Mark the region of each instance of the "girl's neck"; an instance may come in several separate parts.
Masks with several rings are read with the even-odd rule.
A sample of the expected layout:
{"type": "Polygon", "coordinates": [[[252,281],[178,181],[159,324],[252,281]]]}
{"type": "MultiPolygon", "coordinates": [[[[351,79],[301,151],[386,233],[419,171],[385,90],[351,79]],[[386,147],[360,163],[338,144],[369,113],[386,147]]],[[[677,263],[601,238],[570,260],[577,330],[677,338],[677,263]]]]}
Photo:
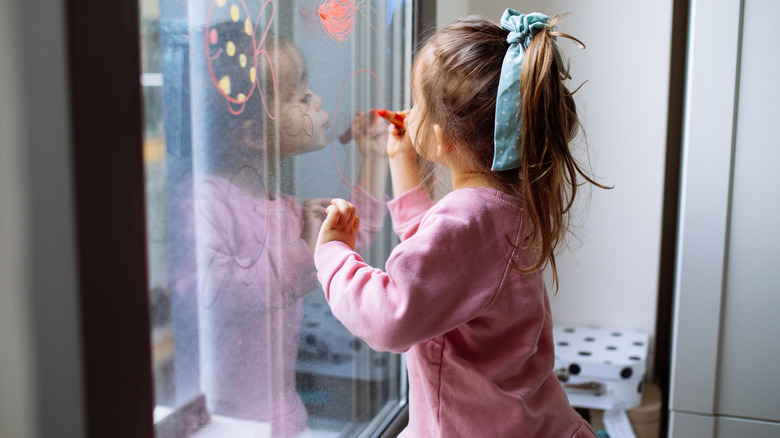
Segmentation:
{"type": "Polygon", "coordinates": [[[453,190],[464,188],[476,188],[480,187],[491,188],[498,190],[502,189],[496,186],[492,178],[489,177],[483,173],[471,170],[467,171],[462,171],[451,168],[452,183],[453,190]]]}
{"type": "Polygon", "coordinates": [[[446,147],[438,146],[438,153],[435,161],[447,167],[451,173],[452,185],[453,190],[464,188],[476,188],[481,187],[502,190],[502,188],[496,185],[496,180],[479,169],[475,162],[475,158],[465,152],[465,148],[454,145],[446,147]]]}

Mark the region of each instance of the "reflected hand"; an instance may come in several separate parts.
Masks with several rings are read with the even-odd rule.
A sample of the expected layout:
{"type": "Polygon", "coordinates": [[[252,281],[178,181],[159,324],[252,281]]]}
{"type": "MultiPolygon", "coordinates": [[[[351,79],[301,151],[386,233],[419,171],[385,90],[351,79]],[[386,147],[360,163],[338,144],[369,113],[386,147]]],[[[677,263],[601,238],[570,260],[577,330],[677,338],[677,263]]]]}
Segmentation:
{"type": "Polygon", "coordinates": [[[355,141],[361,154],[365,158],[374,158],[377,154],[381,156],[385,154],[385,150],[384,145],[387,132],[383,124],[378,123],[378,117],[374,109],[367,114],[361,111],[357,111],[352,121],[351,128],[353,135],[355,141]]]}
{"type": "Polygon", "coordinates": [[[357,233],[360,225],[360,221],[353,204],[343,199],[335,198],[326,210],[327,216],[323,222],[320,230],[315,249],[317,249],[324,244],[336,240],[346,243],[353,251],[355,248],[357,233]]]}
{"type": "Polygon", "coordinates": [[[327,198],[312,198],[303,203],[303,227],[301,237],[313,252],[314,252],[318,234],[326,214],[326,208],[330,205],[331,200],[327,198]]]}

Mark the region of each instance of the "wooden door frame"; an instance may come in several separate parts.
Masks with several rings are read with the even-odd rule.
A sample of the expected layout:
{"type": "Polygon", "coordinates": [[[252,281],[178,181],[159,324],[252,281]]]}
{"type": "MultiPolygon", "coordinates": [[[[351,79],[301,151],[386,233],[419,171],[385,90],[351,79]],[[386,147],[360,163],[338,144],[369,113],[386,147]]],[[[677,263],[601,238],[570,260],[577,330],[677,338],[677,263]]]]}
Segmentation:
{"type": "Polygon", "coordinates": [[[149,306],[146,263],[144,173],[142,150],[142,106],[140,76],[138,2],[132,1],[67,0],[66,5],[67,46],[73,157],[83,374],[87,434],[91,437],[153,437],[153,392],[149,327],[149,306]]]}

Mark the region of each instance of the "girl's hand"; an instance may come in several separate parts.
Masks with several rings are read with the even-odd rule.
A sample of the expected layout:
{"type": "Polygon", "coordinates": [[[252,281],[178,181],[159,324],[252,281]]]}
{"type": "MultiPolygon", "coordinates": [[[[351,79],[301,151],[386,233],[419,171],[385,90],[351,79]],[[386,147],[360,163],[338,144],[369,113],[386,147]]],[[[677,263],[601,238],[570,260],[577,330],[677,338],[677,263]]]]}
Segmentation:
{"type": "Polygon", "coordinates": [[[355,249],[356,239],[360,221],[354,205],[343,199],[335,198],[326,210],[327,216],[322,224],[317,241],[315,250],[326,243],[336,240],[346,243],[353,250],[355,249]]]}
{"type": "Polygon", "coordinates": [[[301,233],[301,237],[311,249],[312,253],[314,252],[318,234],[326,214],[326,209],[330,204],[331,200],[327,198],[313,198],[304,202],[303,207],[303,228],[301,233]]]}
{"type": "MultiPolygon", "coordinates": [[[[415,158],[417,154],[412,145],[410,137],[407,130],[404,128],[400,128],[393,124],[390,124],[387,129],[388,131],[388,136],[386,150],[388,155],[391,159],[404,157],[405,158],[415,158]]],[[[399,112],[405,116],[408,118],[409,110],[399,112]]]]}
{"type": "MultiPolygon", "coordinates": [[[[388,128],[387,153],[389,157],[391,178],[394,196],[397,197],[421,183],[421,172],[418,166],[418,155],[412,144],[408,129],[403,129],[391,124],[388,128]]],[[[407,124],[409,120],[409,111],[402,112],[406,117],[407,124]]]]}

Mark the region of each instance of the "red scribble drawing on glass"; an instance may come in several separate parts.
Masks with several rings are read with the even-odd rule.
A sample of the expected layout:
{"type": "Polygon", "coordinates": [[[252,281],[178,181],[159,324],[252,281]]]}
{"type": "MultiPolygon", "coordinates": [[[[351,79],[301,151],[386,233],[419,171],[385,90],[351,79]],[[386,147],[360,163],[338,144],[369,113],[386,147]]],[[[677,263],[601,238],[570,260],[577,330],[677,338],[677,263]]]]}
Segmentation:
{"type": "Polygon", "coordinates": [[[356,21],[356,13],[360,12],[367,20],[372,29],[377,32],[371,22],[371,18],[366,14],[365,10],[367,10],[375,15],[376,13],[372,7],[363,5],[363,0],[327,0],[318,7],[318,15],[323,29],[329,37],[339,44],[340,47],[344,47],[352,32],[356,21]]]}
{"type": "MultiPolygon", "coordinates": [[[[347,87],[354,78],[360,74],[368,74],[376,82],[381,98],[380,105],[376,106],[383,108],[385,107],[385,94],[381,83],[378,77],[373,71],[366,69],[360,69],[351,74],[344,84],[339,95],[339,96],[334,114],[334,120],[338,120],[339,108],[347,87]]],[[[357,192],[360,190],[348,180],[340,171],[336,151],[336,134],[337,130],[335,126],[332,130],[332,140],[334,160],[337,172],[342,179],[351,187],[353,191],[357,192]]],[[[378,155],[372,165],[371,170],[367,172],[363,180],[358,182],[359,185],[365,186],[379,159],[378,155]]],[[[365,112],[370,114],[370,110],[365,112]]]]}
{"type": "Polygon", "coordinates": [[[243,0],[214,0],[209,7],[204,33],[206,58],[210,76],[214,85],[226,100],[229,111],[235,115],[242,113],[246,102],[257,89],[268,117],[275,120],[278,115],[278,97],[274,67],[270,56],[264,47],[266,37],[275,18],[275,0],[265,0],[255,22],[250,19],[248,8],[243,0]],[[271,78],[273,101],[273,112],[269,109],[262,89],[259,57],[267,63],[271,78]],[[258,27],[264,22],[264,29],[258,40],[258,27]],[[211,23],[219,23],[220,28],[213,27],[211,23]],[[266,14],[266,7],[271,5],[270,11],[266,14]]]}

